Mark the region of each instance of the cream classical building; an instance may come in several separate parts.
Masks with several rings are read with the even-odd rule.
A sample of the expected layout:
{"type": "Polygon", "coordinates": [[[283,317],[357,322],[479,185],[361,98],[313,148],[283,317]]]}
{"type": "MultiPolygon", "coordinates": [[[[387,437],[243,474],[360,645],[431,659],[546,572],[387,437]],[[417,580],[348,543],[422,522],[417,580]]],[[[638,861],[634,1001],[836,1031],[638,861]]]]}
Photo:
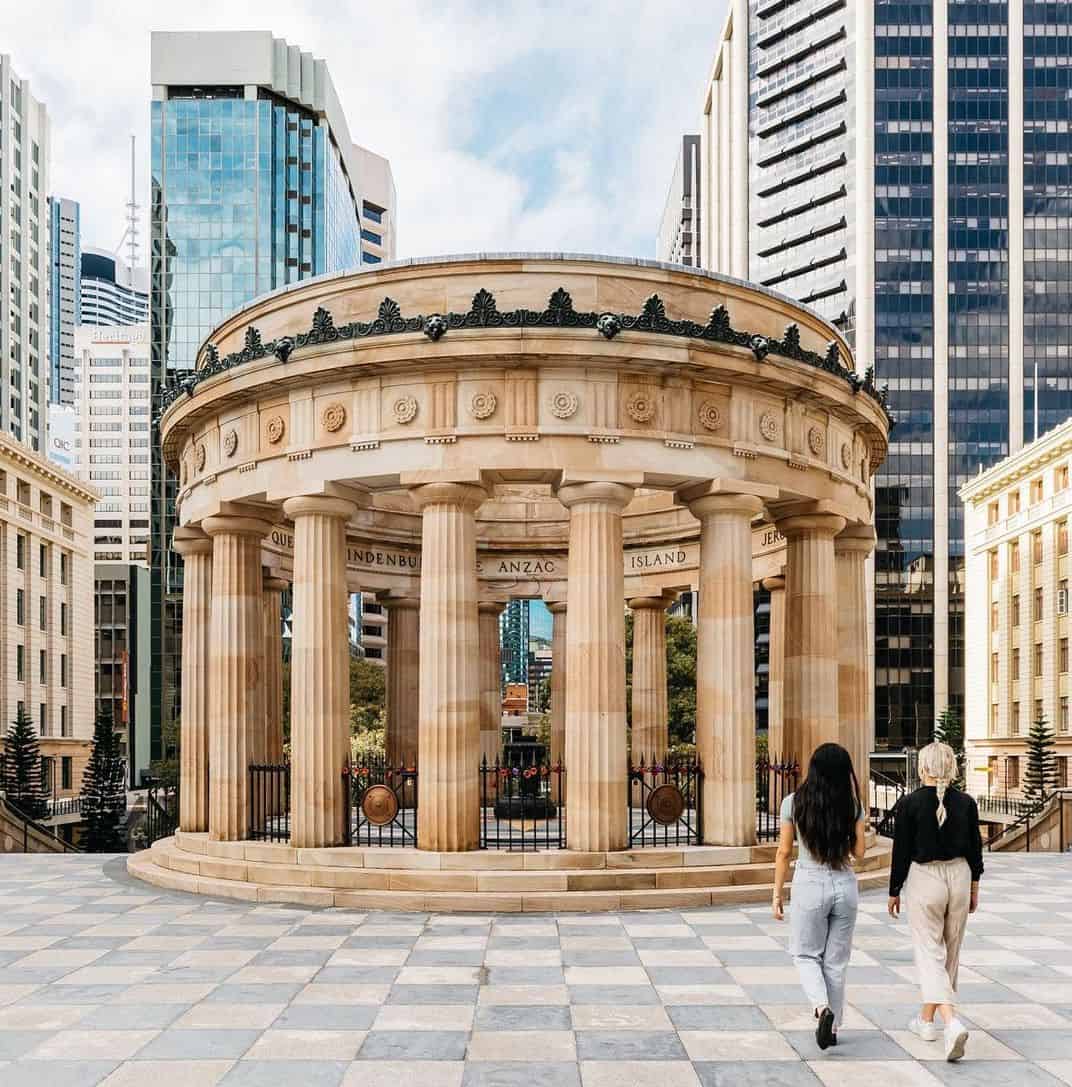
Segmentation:
{"type": "MultiPolygon", "coordinates": [[[[800,304],[727,278],[636,260],[511,255],[420,260],[313,280],[258,299],[216,328],[200,352],[196,375],[168,399],[162,421],[164,453],[179,478],[177,547],[184,556],[182,811],[180,836],[132,864],[139,874],[175,885],[179,872],[246,884],[267,883],[430,891],[479,890],[472,871],[383,882],[388,877],[266,870],[276,864],[509,868],[514,856],[464,858],[481,844],[480,757],[498,747],[498,615],[511,598],[544,598],[555,616],[551,757],[566,766],[564,854],[558,864],[618,868],[629,837],[624,606],[635,611],[632,755],[666,750],[665,610],[681,589],[698,584],[697,745],[705,776],[696,818],[706,850],[668,858],[673,865],[747,859],[756,840],[753,585],[762,579],[772,591],[778,632],[776,751],[802,762],[819,741],[841,739],[861,763],[870,747],[865,561],[874,543],[871,476],[886,453],[888,419],[879,393],[853,371],[850,349],[834,328],[800,304]],[[372,591],[389,612],[388,745],[392,758],[419,768],[415,845],[394,858],[337,848],[347,835],[351,802],[340,776],[347,753],[347,592],[372,591]],[[246,768],[278,756],[279,592],[293,586],[289,846],[245,845],[254,809],[246,768]],[[270,864],[248,864],[246,849],[270,864]]],[[[676,886],[709,903],[717,878],[704,868],[676,886]]],[[[655,887],[656,870],[631,853],[633,888],[655,887]]],[[[592,891],[598,883],[559,874],[551,888],[592,891]]]]}
{"type": "Polygon", "coordinates": [[[38,732],[42,756],[52,761],[58,796],[70,795],[79,789],[94,727],[94,592],[91,541],[93,510],[97,495],[89,486],[0,432],[0,710],[4,735],[21,707],[29,715],[38,732]]]}
{"type": "Polygon", "coordinates": [[[1025,739],[1035,718],[1043,713],[1057,737],[1059,785],[1067,786],[1072,776],[1072,727],[1070,723],[1069,628],[1069,518],[1072,513],[1072,489],[1069,485],[1072,460],[1072,419],[986,471],[960,489],[965,514],[967,671],[965,728],[970,787],[972,793],[1020,794],[1026,752],[1025,739]]]}

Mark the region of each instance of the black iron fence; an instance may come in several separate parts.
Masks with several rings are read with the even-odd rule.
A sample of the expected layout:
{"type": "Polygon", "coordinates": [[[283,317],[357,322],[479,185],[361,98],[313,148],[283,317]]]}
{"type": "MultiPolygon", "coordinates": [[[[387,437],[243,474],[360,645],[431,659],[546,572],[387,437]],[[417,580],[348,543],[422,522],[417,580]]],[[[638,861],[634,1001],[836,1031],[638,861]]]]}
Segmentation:
{"type": "Polygon", "coordinates": [[[898,778],[872,770],[868,781],[869,799],[869,812],[875,832],[879,836],[893,839],[895,831],[897,806],[908,790],[905,784],[898,778]]]}
{"type": "Polygon", "coordinates": [[[179,823],[180,801],[178,784],[171,784],[157,781],[149,784],[146,795],[146,814],[145,823],[146,845],[150,846],[157,840],[173,835],[178,827],[179,823]]]}
{"type": "Polygon", "coordinates": [[[532,851],[551,848],[566,848],[566,814],[564,802],[556,800],[565,796],[565,769],[561,764],[533,758],[510,765],[497,759],[491,764],[484,758],[480,767],[480,847],[486,849],[504,849],[514,851],[532,851]]]}
{"type": "Polygon", "coordinates": [[[638,847],[702,845],[703,769],[697,758],[669,758],[647,764],[642,757],[639,764],[628,763],[629,845],[638,847]]]}
{"type": "Polygon", "coordinates": [[[1038,806],[1038,801],[1004,794],[975,796],[979,812],[985,814],[996,814],[1020,817],[1032,812],[1038,806]]]}
{"type": "Polygon", "coordinates": [[[756,761],[756,787],[757,839],[760,843],[778,840],[780,830],[780,812],[782,801],[797,789],[800,778],[800,768],[796,762],[761,759],[756,761]]]}
{"type": "Polygon", "coordinates": [[[347,845],[368,846],[416,846],[418,791],[418,772],[415,767],[395,766],[381,756],[347,764],[342,773],[343,786],[349,801],[344,840],[347,845]]]}
{"type": "Polygon", "coordinates": [[[249,840],[288,843],[290,836],[290,764],[250,764],[248,770],[249,840]]]}

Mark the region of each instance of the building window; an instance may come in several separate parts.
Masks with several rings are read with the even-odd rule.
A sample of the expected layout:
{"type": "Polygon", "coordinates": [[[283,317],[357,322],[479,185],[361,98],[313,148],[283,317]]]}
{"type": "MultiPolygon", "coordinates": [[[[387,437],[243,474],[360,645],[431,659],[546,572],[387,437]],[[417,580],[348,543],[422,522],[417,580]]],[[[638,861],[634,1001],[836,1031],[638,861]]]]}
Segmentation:
{"type": "Polygon", "coordinates": [[[1060,701],[1059,709],[1058,730],[1061,733],[1068,733],[1069,729],[1069,696],[1061,696],[1060,701]]]}
{"type": "Polygon", "coordinates": [[[19,570],[24,570],[26,558],[26,537],[22,534],[17,534],[16,539],[16,565],[19,570]]]}
{"type": "Polygon", "coordinates": [[[69,756],[65,756],[61,758],[61,789],[70,791],[73,787],[73,759],[69,756]]]}
{"type": "Polygon", "coordinates": [[[25,625],[25,599],[24,590],[20,588],[16,590],[16,609],[17,623],[20,625],[25,625]]]}
{"type": "Polygon", "coordinates": [[[22,683],[25,679],[25,647],[22,643],[16,646],[16,680],[22,683]]]}
{"type": "Polygon", "coordinates": [[[1034,705],[1034,721],[1037,721],[1041,719],[1043,715],[1043,704],[1041,699],[1036,699],[1034,705]]]}
{"type": "Polygon", "coordinates": [[[47,553],[47,545],[42,542],[39,546],[39,559],[40,577],[47,577],[47,566],[48,562],[47,553]]]}
{"type": "Polygon", "coordinates": [[[1057,523],[1057,550],[1060,557],[1068,554],[1069,544],[1068,524],[1067,520],[1062,520],[1057,523]]]}
{"type": "Polygon", "coordinates": [[[1068,757],[1064,757],[1056,760],[1057,764],[1057,787],[1063,789],[1069,787],[1069,764],[1072,760],[1068,757]]]}
{"type": "Polygon", "coordinates": [[[1012,707],[1010,721],[1010,733],[1015,736],[1020,734],[1020,702],[1013,702],[1012,707]]]}
{"type": "Polygon", "coordinates": [[[47,707],[47,703],[39,703],[40,735],[45,736],[49,736],[48,726],[47,707]]]}
{"type": "Polygon", "coordinates": [[[60,560],[60,581],[62,585],[68,585],[68,555],[61,551],[60,560]]]}
{"type": "Polygon", "coordinates": [[[1057,598],[1057,615],[1065,615],[1068,611],[1068,579],[1060,579],[1059,584],[1057,598]]]}
{"type": "Polygon", "coordinates": [[[999,558],[997,550],[989,552],[989,560],[990,578],[992,582],[998,580],[999,576],[999,558]]]}
{"type": "Polygon", "coordinates": [[[1012,627],[1019,627],[1020,623],[1020,596],[1017,594],[1012,597],[1012,627]]]}
{"type": "Polygon", "coordinates": [[[991,704],[990,708],[989,729],[989,736],[996,736],[998,729],[998,716],[999,708],[997,704],[991,704]]]}
{"type": "Polygon", "coordinates": [[[60,687],[67,687],[67,654],[61,654],[60,659],[60,687]]]}
{"type": "Polygon", "coordinates": [[[999,611],[997,602],[991,602],[991,623],[990,625],[991,631],[997,631],[999,626],[999,611]]]}
{"type": "Polygon", "coordinates": [[[1020,651],[1018,648],[1014,648],[1012,652],[1012,678],[1017,681],[1020,677],[1020,651]]]}
{"type": "Polygon", "coordinates": [[[67,606],[66,602],[61,602],[60,609],[60,636],[67,636],[67,606]]]}
{"type": "Polygon", "coordinates": [[[991,683],[998,683],[999,673],[999,656],[997,652],[992,652],[991,657],[991,683]]]}
{"type": "Polygon", "coordinates": [[[42,684],[46,683],[47,655],[45,650],[42,648],[39,652],[39,667],[40,681],[42,684]]]}
{"type": "Polygon", "coordinates": [[[1020,571],[1020,550],[1018,541],[1012,541],[1009,546],[1010,550],[1010,567],[1012,572],[1016,573],[1020,571]]]}
{"type": "Polygon", "coordinates": [[[61,705],[60,709],[61,721],[61,736],[66,737],[71,735],[68,722],[68,707],[65,705],[61,705]]]}
{"type": "Polygon", "coordinates": [[[1009,493],[1007,501],[1008,505],[1008,515],[1012,516],[1020,512],[1020,493],[1018,489],[1009,493]]]}
{"type": "Polygon", "coordinates": [[[1043,556],[1042,535],[1041,531],[1037,531],[1032,534],[1032,555],[1033,563],[1037,565],[1042,563],[1043,556]]]}
{"type": "Polygon", "coordinates": [[[1015,789],[1019,787],[1020,779],[1019,756],[1010,756],[1006,758],[1006,786],[1010,789],[1015,789]]]}
{"type": "Polygon", "coordinates": [[[1042,587],[1040,586],[1035,588],[1034,593],[1034,613],[1033,618],[1036,623],[1043,619],[1044,611],[1044,600],[1042,587]]]}
{"type": "Polygon", "coordinates": [[[1056,493],[1067,489],[1069,485],[1069,468],[1066,464],[1056,468],[1054,475],[1054,484],[1056,493]]]}
{"type": "Polygon", "coordinates": [[[1030,492],[1030,497],[1031,505],[1039,504],[1043,498],[1043,481],[1041,477],[1031,481],[1030,492]]]}
{"type": "Polygon", "coordinates": [[[1041,677],[1043,668],[1043,647],[1041,643],[1036,643],[1034,647],[1034,677],[1041,677]]]}
{"type": "Polygon", "coordinates": [[[988,525],[993,525],[997,523],[999,519],[999,505],[997,501],[994,501],[988,504],[988,525]]]}
{"type": "Polygon", "coordinates": [[[1059,671],[1062,673],[1067,673],[1069,669],[1069,639],[1065,637],[1060,639],[1059,646],[1059,671]]]}
{"type": "Polygon", "coordinates": [[[47,630],[47,602],[46,597],[42,596],[39,599],[39,626],[42,631],[47,630]]]}

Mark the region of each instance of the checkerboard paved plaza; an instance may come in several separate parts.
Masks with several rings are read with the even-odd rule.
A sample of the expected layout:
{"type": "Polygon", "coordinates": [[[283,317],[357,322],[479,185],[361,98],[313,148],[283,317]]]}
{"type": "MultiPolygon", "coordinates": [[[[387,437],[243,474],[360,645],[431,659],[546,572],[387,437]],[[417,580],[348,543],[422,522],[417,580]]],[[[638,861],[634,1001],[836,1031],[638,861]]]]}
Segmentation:
{"type": "Polygon", "coordinates": [[[949,1083],[995,1087],[1072,1083],[1072,857],[1031,855],[989,857],[981,910],[970,922],[962,974],[963,1015],[973,1029],[967,1060],[953,1067],[942,1062],[940,1047],[919,1042],[904,1030],[916,1000],[906,923],[888,920],[882,893],[868,893],[863,902],[850,978],[850,1006],[838,1048],[820,1055],[785,946],[788,932],[762,908],[627,913],[619,915],[435,916],[260,906],[158,891],[127,878],[120,858],[0,856],[0,1084],[7,1087],[274,1085],[412,1087],[686,1087],[690,1085],[915,1085],[949,1083]]]}

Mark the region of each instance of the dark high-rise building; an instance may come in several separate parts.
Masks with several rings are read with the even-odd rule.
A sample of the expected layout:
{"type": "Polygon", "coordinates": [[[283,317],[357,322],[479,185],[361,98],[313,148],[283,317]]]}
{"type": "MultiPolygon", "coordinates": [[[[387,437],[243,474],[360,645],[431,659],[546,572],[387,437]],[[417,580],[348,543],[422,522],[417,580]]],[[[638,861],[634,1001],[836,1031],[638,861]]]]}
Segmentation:
{"type": "Polygon", "coordinates": [[[501,639],[501,671],[503,684],[526,684],[529,676],[530,604],[527,599],[512,599],[503,611],[500,621],[501,639]]]}

